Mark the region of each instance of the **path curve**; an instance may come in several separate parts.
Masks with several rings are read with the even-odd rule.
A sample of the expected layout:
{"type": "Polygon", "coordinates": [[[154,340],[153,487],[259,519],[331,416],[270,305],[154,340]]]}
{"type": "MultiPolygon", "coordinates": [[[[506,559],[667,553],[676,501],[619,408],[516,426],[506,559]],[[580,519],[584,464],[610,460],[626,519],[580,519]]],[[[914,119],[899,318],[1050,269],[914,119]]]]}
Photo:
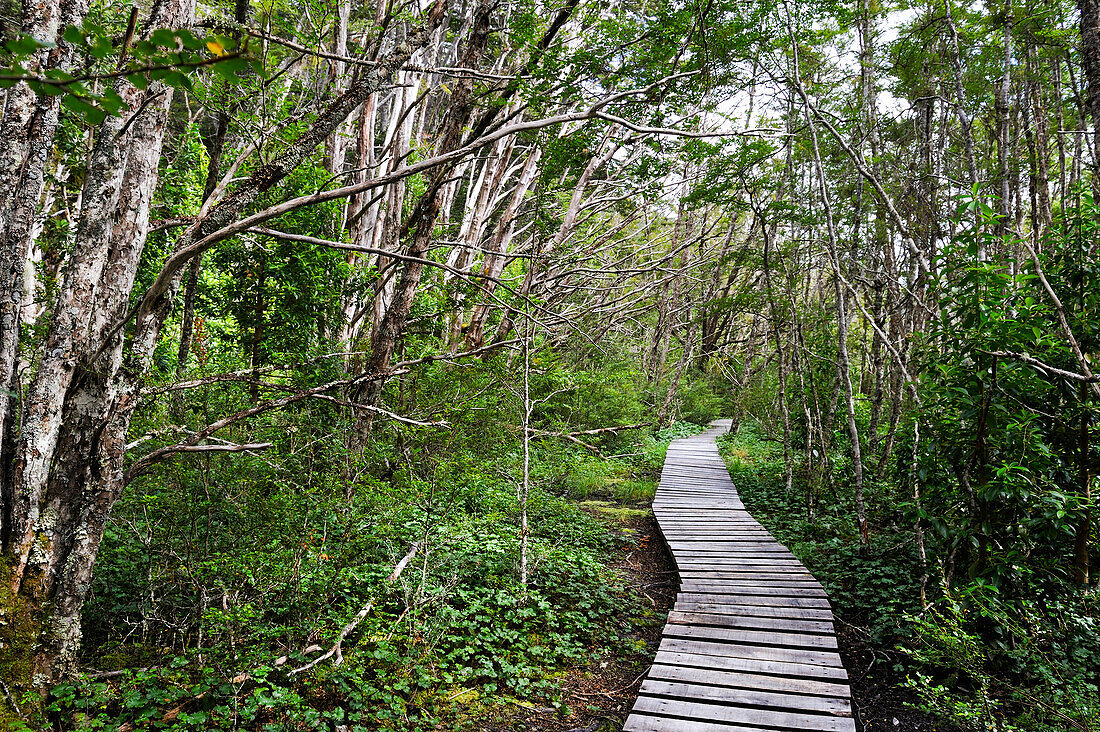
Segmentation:
{"type": "Polygon", "coordinates": [[[839,657],[828,596],[816,579],[745,510],[717,448],[716,438],[730,429],[731,420],[719,420],[701,434],[671,442],[652,508],[679,572],[680,590],[666,625],[658,652],[623,732],[773,732],[779,731],[854,732],[847,675],[839,657]]]}

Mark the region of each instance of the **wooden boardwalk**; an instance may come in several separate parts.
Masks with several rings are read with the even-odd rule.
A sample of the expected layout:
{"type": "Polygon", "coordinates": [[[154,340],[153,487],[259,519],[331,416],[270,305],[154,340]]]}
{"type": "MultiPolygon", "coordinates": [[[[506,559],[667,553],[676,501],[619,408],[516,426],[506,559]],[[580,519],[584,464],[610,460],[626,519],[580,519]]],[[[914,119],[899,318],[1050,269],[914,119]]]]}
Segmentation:
{"type": "Polygon", "coordinates": [[[854,732],[847,676],[838,653],[827,593],[803,565],[744,510],[714,439],[729,429],[730,421],[719,421],[703,434],[671,442],[652,507],[677,566],[681,588],[667,622],[656,657],[623,730],[627,732],[775,732],[779,730],[854,732]]]}

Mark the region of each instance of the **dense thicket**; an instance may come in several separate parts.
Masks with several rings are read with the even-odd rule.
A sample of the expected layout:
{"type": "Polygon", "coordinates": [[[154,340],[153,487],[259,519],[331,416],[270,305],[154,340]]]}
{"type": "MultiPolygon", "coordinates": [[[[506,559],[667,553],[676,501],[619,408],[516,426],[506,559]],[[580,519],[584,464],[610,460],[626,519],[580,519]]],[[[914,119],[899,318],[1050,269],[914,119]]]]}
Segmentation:
{"type": "Polygon", "coordinates": [[[669,422],[732,416],[783,447],[769,510],[854,568],[890,560],[911,570],[875,639],[912,649],[914,681],[930,704],[978,726],[1095,723],[1095,444],[1096,152],[1100,132],[1100,8],[1090,2],[765,4],[600,0],[356,4],[350,0],[119,6],[110,2],[35,0],[3,11],[3,143],[0,165],[0,547],[0,670],[10,714],[57,724],[136,724],[156,718],[197,728],[278,725],[427,726],[468,691],[548,698],[547,670],[610,652],[640,612],[604,563],[615,539],[570,499],[595,488],[622,498],[644,497],[669,422]]]}

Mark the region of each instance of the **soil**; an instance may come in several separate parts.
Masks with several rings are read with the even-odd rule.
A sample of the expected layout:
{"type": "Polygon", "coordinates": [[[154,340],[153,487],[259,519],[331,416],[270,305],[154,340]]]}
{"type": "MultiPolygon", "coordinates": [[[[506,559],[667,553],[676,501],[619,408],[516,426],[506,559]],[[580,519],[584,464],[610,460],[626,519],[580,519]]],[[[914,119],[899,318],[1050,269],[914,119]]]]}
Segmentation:
{"type": "Polygon", "coordinates": [[[901,686],[905,676],[896,670],[893,653],[868,645],[859,627],[837,621],[836,626],[839,648],[844,665],[848,672],[852,693],[852,703],[857,731],[862,732],[880,731],[904,732],[964,732],[962,728],[922,711],[916,707],[917,695],[901,686]]]}

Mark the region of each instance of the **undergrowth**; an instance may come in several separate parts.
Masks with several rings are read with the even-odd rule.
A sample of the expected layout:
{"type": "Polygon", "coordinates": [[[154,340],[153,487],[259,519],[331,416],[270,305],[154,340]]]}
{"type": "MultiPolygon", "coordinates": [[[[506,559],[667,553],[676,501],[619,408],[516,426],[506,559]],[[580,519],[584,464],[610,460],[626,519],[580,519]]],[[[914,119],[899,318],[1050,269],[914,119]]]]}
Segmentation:
{"type": "Polygon", "coordinates": [[[822,486],[810,505],[805,474],[795,470],[793,490],[787,492],[782,445],[769,437],[755,420],[745,420],[737,433],[719,437],[720,448],[747,509],[803,562],[827,589],[838,619],[891,667],[891,678],[912,692],[922,708],[971,730],[1047,732],[1100,729],[1100,677],[1100,606],[1095,595],[1045,581],[1003,591],[980,579],[957,577],[950,583],[936,569],[945,546],[932,529],[924,530],[930,562],[926,607],[921,602],[922,569],[917,552],[911,503],[891,481],[874,482],[866,489],[872,542],[867,550],[860,550],[854,500],[842,454],[832,455],[835,479],[822,486]]]}
{"type": "MultiPolygon", "coordinates": [[[[477,729],[520,705],[568,712],[561,679],[570,669],[648,654],[636,630],[664,621],[612,565],[640,540],[629,522],[647,513],[668,442],[701,428],[683,421],[658,432],[645,428],[587,437],[585,445],[553,437],[532,442],[529,583],[520,584],[517,488],[522,452],[507,398],[485,387],[501,376],[485,368],[424,374],[415,385],[439,404],[444,390],[476,395],[478,401],[454,400],[448,430],[378,430],[364,450],[346,450],[336,414],[320,410],[273,416],[255,432],[275,445],[265,456],[241,455],[238,460],[181,459],[159,474],[141,478],[118,504],[104,542],[91,598],[85,611],[84,672],[53,690],[48,709],[53,729],[290,730],[397,731],[477,729]],[[352,618],[362,617],[330,659],[301,670],[333,645],[352,618]],[[388,578],[414,543],[419,548],[395,582],[388,578]]],[[[638,386],[646,381],[620,369],[598,379],[542,363],[539,387],[552,394],[537,416],[549,432],[643,422],[654,396],[638,386]]]]}

